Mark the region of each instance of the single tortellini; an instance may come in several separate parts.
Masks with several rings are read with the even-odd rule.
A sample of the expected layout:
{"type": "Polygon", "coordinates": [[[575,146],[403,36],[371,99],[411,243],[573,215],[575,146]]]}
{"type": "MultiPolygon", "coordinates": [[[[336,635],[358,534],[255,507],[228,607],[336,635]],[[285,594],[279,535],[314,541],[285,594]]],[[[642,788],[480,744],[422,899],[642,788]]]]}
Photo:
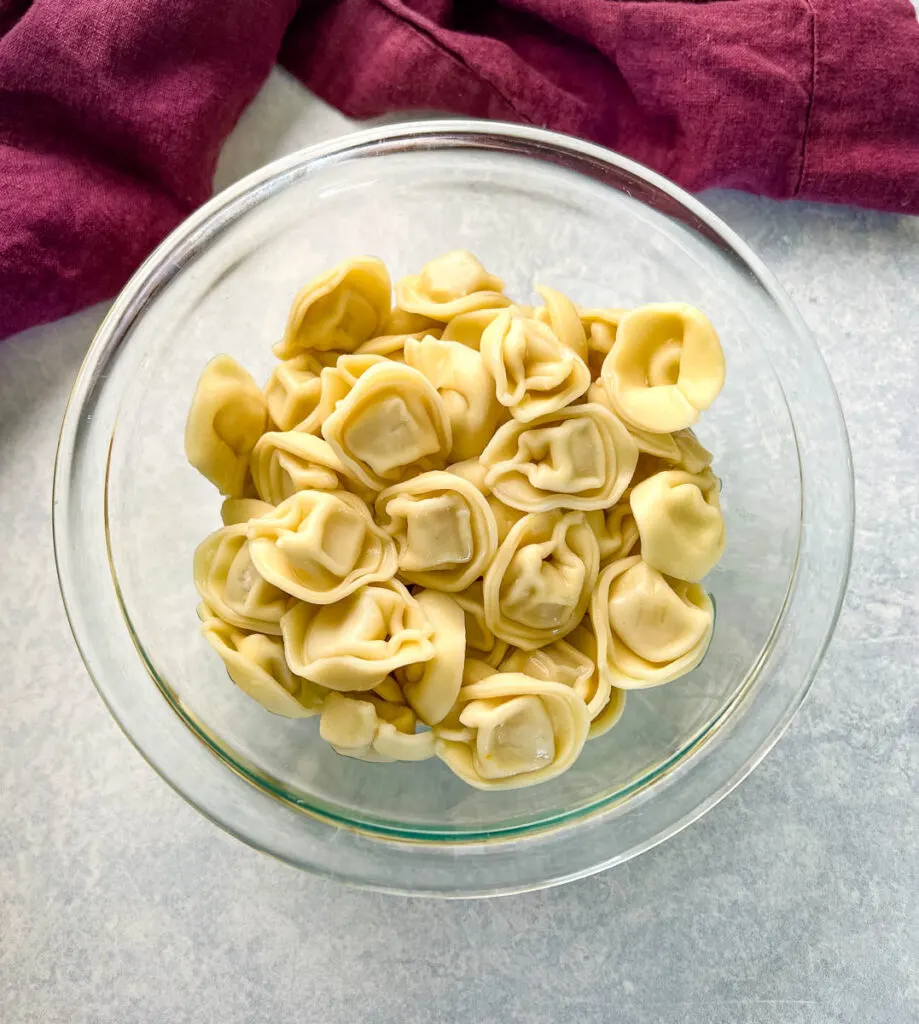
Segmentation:
{"type": "Polygon", "coordinates": [[[725,360],[718,336],[709,320],[697,308],[681,303],[645,305],[631,310],[620,320],[615,344],[603,364],[602,379],[614,408],[630,424],[641,429],[658,433],[669,433],[689,427],[699,419],[699,413],[710,406],[723,388],[725,377],[725,360]]]}
{"type": "Polygon", "coordinates": [[[604,407],[590,402],[561,410],[528,423],[511,422],[501,426],[479,459],[487,467],[486,483],[505,504],[527,511],[542,511],[560,507],[586,510],[606,508],[618,501],[630,482],[638,460],[638,450],[634,440],[620,421],[604,407]]]}
{"type": "Polygon", "coordinates": [[[454,474],[440,470],[418,475],[384,490],[376,499],[375,509],[378,522],[395,541],[398,551],[398,572],[406,581],[448,592],[462,591],[482,574],[497,550],[497,526],[487,501],[474,485],[454,474]]]}
{"type": "Polygon", "coordinates": [[[430,261],[418,275],[410,275],[397,282],[395,288],[397,306],[402,310],[413,313],[444,323],[461,314],[476,310],[510,305],[511,300],[503,294],[504,281],[488,273],[471,253],[461,250],[456,250],[430,261]]]}
{"type": "Polygon", "coordinates": [[[506,309],[491,323],[482,335],[480,351],[486,367],[495,381],[497,400],[508,409],[516,421],[527,422],[562,409],[586,392],[591,382],[589,367],[578,354],[558,339],[551,328],[537,319],[522,316],[506,309]]]}
{"type": "Polygon", "coordinates": [[[388,582],[365,585],[334,604],[318,605],[297,602],[280,622],[288,665],[298,674],[337,692],[374,690],[396,669],[413,663],[426,661],[434,656],[433,629],[422,608],[401,583],[392,579],[388,582]]]}
{"type": "Polygon", "coordinates": [[[318,714],[329,691],[292,673],[285,659],[283,645],[279,638],[258,633],[247,633],[215,616],[206,615],[202,624],[202,633],[224,662],[231,680],[246,694],[270,712],[287,718],[305,718],[318,714]]]}
{"type": "Polygon", "coordinates": [[[378,258],[360,257],[345,261],[311,281],[299,291],[293,301],[283,339],[273,348],[278,359],[287,360],[306,351],[328,351],[353,352],[357,346],[378,334],[391,309],[391,281],[385,265],[378,258]]]}
{"type": "Polygon", "coordinates": [[[253,481],[257,492],[264,501],[277,505],[301,490],[341,490],[359,483],[351,476],[329,444],[321,438],[298,431],[268,432],[262,436],[252,452],[250,466],[253,481]]]}
{"type": "MultiPolygon", "coordinates": [[[[628,424],[624,424],[636,443],[639,453],[646,453],[674,464],[680,462],[681,450],[675,435],[655,433],[643,430],[628,424]]],[[[587,401],[601,405],[618,417],[602,381],[597,380],[592,383],[587,393],[587,401]]]]}
{"type": "Polygon", "coordinates": [[[348,469],[369,488],[380,490],[418,472],[443,468],[452,446],[451,426],[444,404],[431,383],[418,371],[400,364],[387,361],[366,370],[322,425],[322,433],[348,469]]]}
{"type": "Polygon", "coordinates": [[[273,512],[248,522],[249,549],[254,567],[263,578],[293,597],[317,604],[329,604],[340,600],[364,584],[391,579],[396,569],[396,548],[390,536],[375,523],[367,505],[360,497],[345,491],[310,491],[299,491],[278,505],[273,512]]]}
{"type": "Polygon", "coordinates": [[[531,650],[563,637],[580,622],[586,610],[599,569],[599,552],[596,538],[582,511],[556,511],[527,514],[511,530],[499,548],[484,578],[483,592],[485,617],[488,627],[496,636],[524,650],[531,650]]]}
{"type": "Polygon", "coordinates": [[[499,673],[464,687],[461,692],[462,707],[457,718],[464,731],[462,739],[452,739],[435,729],[437,756],[464,781],[478,789],[501,789],[520,788],[546,781],[565,772],[577,759],[587,738],[590,720],[587,706],[572,688],[561,683],[535,679],[521,673],[499,673]]]}
{"type": "Polygon", "coordinates": [[[272,372],[264,390],[271,421],[281,431],[301,429],[303,424],[310,426],[321,396],[321,383],[320,376],[323,366],[311,353],[305,352],[291,359],[279,362],[272,372]]]}
{"type": "Polygon", "coordinates": [[[535,311],[535,317],[550,326],[556,337],[565,345],[573,351],[586,363],[588,359],[588,339],[578,310],[574,303],[564,294],[546,286],[537,286],[537,290],[543,299],[545,306],[535,311]]]}
{"type": "Polygon", "coordinates": [[[361,760],[376,762],[409,761],[427,760],[435,755],[435,740],[432,732],[415,732],[415,716],[409,708],[374,699],[369,695],[354,696],[330,692],[322,707],[319,730],[321,738],[330,744],[337,753],[361,760]]]}
{"type": "Polygon", "coordinates": [[[268,407],[263,393],[249,373],[229,355],[218,355],[208,363],[197,383],[186,425],[184,439],[186,456],[191,465],[217,487],[222,495],[241,498],[245,492],[249,469],[249,456],[256,443],[268,427],[268,407]]]}
{"type": "Polygon", "coordinates": [[[624,689],[648,688],[670,682],[688,673],[702,660],[711,638],[714,614],[710,598],[698,584],[668,578],[644,562],[640,555],[609,564],[601,573],[591,599],[590,618],[597,645],[597,661],[600,674],[610,685],[624,689]]]}
{"type": "Polygon", "coordinates": [[[632,553],[639,541],[639,531],[630,504],[626,499],[608,509],[594,511],[587,513],[587,519],[593,529],[598,542],[601,568],[611,561],[622,559],[632,553]]]}
{"type": "Polygon", "coordinates": [[[500,544],[507,535],[511,528],[525,513],[521,510],[506,505],[495,496],[491,488],[486,483],[487,469],[477,458],[459,462],[447,467],[448,472],[457,475],[470,482],[485,498],[494,517],[497,528],[497,540],[500,544]]]}
{"type": "Polygon", "coordinates": [[[442,400],[451,424],[452,440],[451,457],[457,460],[477,457],[493,435],[499,423],[506,419],[506,412],[496,398],[493,382],[480,353],[459,343],[428,338],[421,340],[410,338],[405,342],[404,355],[406,364],[421,372],[437,391],[442,400]]]}
{"type": "Polygon", "coordinates": [[[484,586],[482,580],[477,580],[464,590],[450,595],[463,610],[467,653],[466,665],[473,659],[489,665],[494,671],[507,652],[509,645],[494,634],[486,619],[484,605],[484,586]]]}
{"type": "MultiPolygon", "coordinates": [[[[454,341],[476,350],[480,349],[482,336],[485,330],[501,313],[505,306],[474,310],[459,315],[451,319],[443,329],[441,337],[443,341],[454,341]]],[[[514,305],[513,309],[517,310],[521,308],[514,305]]]]}
{"type": "Polygon", "coordinates": [[[596,641],[590,626],[589,617],[585,617],[579,626],[568,635],[563,643],[576,650],[591,663],[591,675],[585,678],[581,676],[571,685],[587,704],[591,719],[588,739],[594,739],[609,732],[612,727],[619,722],[624,712],[626,703],[626,690],[612,686],[608,677],[597,669],[597,652],[596,641]]]}
{"type": "Polygon", "coordinates": [[[241,629],[276,635],[281,634],[280,621],[290,605],[289,595],[262,577],[254,566],[247,537],[247,524],[240,524],[222,527],[204,539],[194,553],[193,570],[196,589],[204,601],[221,619],[241,629]]]}
{"type": "Polygon", "coordinates": [[[226,498],[222,504],[221,509],[221,518],[224,526],[230,526],[247,523],[251,518],[258,518],[273,511],[274,507],[271,503],[255,498],[226,498]]]}
{"type": "Polygon", "coordinates": [[[406,701],[422,721],[431,726],[441,721],[455,704],[463,679],[466,640],[464,611],[451,596],[431,590],[422,590],[414,595],[433,631],[434,654],[429,660],[410,664],[395,671],[406,701]]]}
{"type": "Polygon", "coordinates": [[[642,557],[647,564],[665,574],[683,580],[698,581],[712,569],[722,556],[725,546],[725,526],[719,499],[719,482],[709,469],[699,476],[675,470],[656,474],[632,489],[629,500],[640,537],[642,557]]]}

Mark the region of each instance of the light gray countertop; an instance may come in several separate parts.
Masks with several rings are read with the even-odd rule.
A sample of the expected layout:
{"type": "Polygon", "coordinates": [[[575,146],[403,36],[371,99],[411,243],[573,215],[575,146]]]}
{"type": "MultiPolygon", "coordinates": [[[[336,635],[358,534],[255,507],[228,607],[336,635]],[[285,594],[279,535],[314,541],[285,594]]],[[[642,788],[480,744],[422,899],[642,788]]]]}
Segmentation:
{"type": "MultiPolygon", "coordinates": [[[[132,1023],[139,1022],[417,1021],[762,1024],[901,1023],[919,1020],[919,711],[919,429],[915,411],[919,386],[919,219],[712,192],[703,198],[764,257],[812,327],[840,393],[853,445],[858,513],[854,565],[844,613],[811,695],[785,737],[752,776],[702,820],[662,846],[606,874],[555,890],[493,901],[444,903],[366,894],[315,879],[258,854],[214,828],[157,778],[111,721],[81,663],[65,621],[54,572],[50,525],[51,478],[57,433],[71,383],[104,309],[100,307],[0,343],[0,589],[0,1022],[132,1023]]],[[[276,71],[227,144],[217,179],[222,186],[274,157],[345,130],[349,124],[276,71]]]]}

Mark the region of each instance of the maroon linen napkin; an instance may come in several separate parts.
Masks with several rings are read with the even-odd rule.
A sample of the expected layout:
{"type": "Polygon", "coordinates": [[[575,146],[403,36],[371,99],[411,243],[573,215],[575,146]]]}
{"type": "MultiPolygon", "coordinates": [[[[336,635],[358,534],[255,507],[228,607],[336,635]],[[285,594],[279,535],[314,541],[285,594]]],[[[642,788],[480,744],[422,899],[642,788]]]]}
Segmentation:
{"type": "Polygon", "coordinates": [[[598,141],[658,169],[691,190],[720,185],[783,198],[796,197],[919,213],[919,24],[908,0],[324,0],[115,0],[0,0],[0,338],[113,295],[156,243],[208,195],[219,147],[279,55],[285,65],[319,95],[356,118],[411,108],[437,109],[543,125],[598,141]]]}

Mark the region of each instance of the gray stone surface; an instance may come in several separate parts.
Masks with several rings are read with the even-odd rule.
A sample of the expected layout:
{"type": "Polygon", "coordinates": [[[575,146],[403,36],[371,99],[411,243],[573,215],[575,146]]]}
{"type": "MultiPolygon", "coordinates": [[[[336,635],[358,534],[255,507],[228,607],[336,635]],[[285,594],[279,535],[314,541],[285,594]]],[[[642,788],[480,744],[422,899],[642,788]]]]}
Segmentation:
{"type": "MultiPolygon", "coordinates": [[[[873,1021],[901,1024],[919,1019],[919,865],[917,823],[919,608],[919,427],[907,410],[919,392],[916,283],[919,279],[919,220],[844,209],[773,202],[734,194],[709,194],[706,199],[765,259],[798,304],[818,340],[838,387],[851,432],[857,485],[858,529],[851,585],[835,640],[808,701],[784,739],[750,778],[704,819],[661,847],[612,872],[550,892],[477,903],[419,901],[354,892],[307,876],[252,851],[212,827],[160,781],[119,733],[88,680],[68,632],[54,576],[49,513],[54,448],[68,390],[103,310],[98,308],[0,344],[0,589],[0,990],[2,1024],[319,1021],[626,1022],[630,1024],[850,1024],[873,1021]]],[[[223,185],[268,159],[341,130],[347,124],[276,72],[227,145],[217,180],[223,185]]]]}

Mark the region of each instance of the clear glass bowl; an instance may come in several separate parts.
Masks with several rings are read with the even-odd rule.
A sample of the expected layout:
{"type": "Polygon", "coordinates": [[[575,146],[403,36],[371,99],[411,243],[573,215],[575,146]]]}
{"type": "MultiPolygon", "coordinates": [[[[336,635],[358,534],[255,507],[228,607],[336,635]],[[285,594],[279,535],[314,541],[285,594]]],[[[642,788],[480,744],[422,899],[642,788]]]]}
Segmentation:
{"type": "Polygon", "coordinates": [[[60,581],[71,624],[88,669],[113,715],[154,769],[203,813],[242,840],[300,867],[334,878],[387,890],[448,895],[498,894],[554,884],[614,865],[669,837],[708,809],[754,767],[783,731],[809,688],[837,617],[849,565],[853,518],[850,452],[836,395],[818,351],[787,297],[752,252],[702,204],[654,173],[599,147],[541,130],[494,123],[448,121],[389,126],[311,148],[262,169],[216,197],[175,231],[142,266],[115,303],[90,349],[65,416],[55,474],[54,529],[60,581]],[[713,643],[701,667],[678,683],[629,695],[624,718],[609,735],[590,743],[574,768],[554,782],[518,791],[491,793],[471,790],[440,763],[372,765],[340,757],[318,739],[316,721],[290,721],[270,715],[236,689],[198,631],[191,566],[196,543],[219,525],[219,497],[184,461],[183,426],[196,379],[210,356],[227,351],[264,380],[294,292],[308,278],[351,254],[378,254],[397,278],[447,249],[475,251],[522,302],[544,281],[589,306],[679,299],[703,307],[722,334],[728,365],[727,388],[698,431],[716,455],[729,537],[725,558],[707,581],[717,608],[713,643]]]}

